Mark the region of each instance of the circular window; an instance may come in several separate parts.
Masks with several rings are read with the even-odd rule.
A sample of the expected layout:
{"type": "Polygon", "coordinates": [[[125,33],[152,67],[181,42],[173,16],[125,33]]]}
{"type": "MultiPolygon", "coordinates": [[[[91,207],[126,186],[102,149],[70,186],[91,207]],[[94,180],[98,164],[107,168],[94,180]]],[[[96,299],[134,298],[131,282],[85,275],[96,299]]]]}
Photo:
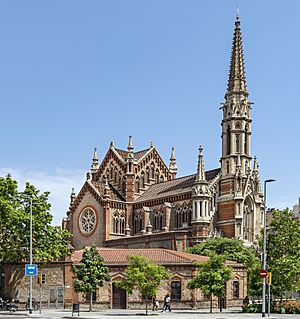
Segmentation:
{"type": "Polygon", "coordinates": [[[79,224],[81,232],[85,234],[89,234],[93,232],[96,226],[96,215],[94,211],[92,209],[88,208],[81,213],[79,220],[79,224]]]}

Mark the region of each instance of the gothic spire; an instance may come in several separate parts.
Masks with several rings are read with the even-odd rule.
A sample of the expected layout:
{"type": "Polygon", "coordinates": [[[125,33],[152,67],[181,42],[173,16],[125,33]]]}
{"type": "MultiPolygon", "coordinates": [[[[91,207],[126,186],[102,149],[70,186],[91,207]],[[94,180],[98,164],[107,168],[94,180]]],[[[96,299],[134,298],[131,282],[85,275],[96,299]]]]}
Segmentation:
{"type": "Polygon", "coordinates": [[[196,181],[206,181],[205,172],[205,166],[203,158],[203,149],[201,145],[200,145],[199,149],[198,162],[197,173],[196,177],[196,181]]]}
{"type": "Polygon", "coordinates": [[[172,147],[171,155],[170,159],[170,163],[169,168],[170,172],[176,175],[177,171],[177,167],[176,162],[174,151],[174,147],[172,147]]]}
{"type": "Polygon", "coordinates": [[[242,38],[240,26],[240,19],[238,14],[237,14],[235,23],[235,27],[232,45],[229,76],[228,82],[227,93],[243,93],[248,95],[247,91],[245,75],[244,63],[242,38]]]}
{"type": "Polygon", "coordinates": [[[94,150],[93,159],[92,158],[91,172],[93,173],[97,172],[98,168],[99,170],[99,165],[97,153],[97,149],[95,146],[94,150]]]}
{"type": "Polygon", "coordinates": [[[133,136],[129,135],[129,141],[127,149],[128,151],[128,157],[133,157],[131,158],[135,157],[133,155],[134,146],[133,148],[132,137],[133,136]]]}

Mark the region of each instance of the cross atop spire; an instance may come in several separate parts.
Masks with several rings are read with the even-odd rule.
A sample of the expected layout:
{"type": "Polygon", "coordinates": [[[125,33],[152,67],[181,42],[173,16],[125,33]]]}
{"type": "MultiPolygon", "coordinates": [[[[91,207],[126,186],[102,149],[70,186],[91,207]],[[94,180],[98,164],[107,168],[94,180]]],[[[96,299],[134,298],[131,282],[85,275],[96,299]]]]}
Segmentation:
{"type": "Polygon", "coordinates": [[[240,24],[239,11],[237,11],[234,34],[233,38],[231,55],[229,75],[227,93],[243,93],[248,95],[247,90],[246,84],[244,64],[243,47],[241,31],[240,24]]]}

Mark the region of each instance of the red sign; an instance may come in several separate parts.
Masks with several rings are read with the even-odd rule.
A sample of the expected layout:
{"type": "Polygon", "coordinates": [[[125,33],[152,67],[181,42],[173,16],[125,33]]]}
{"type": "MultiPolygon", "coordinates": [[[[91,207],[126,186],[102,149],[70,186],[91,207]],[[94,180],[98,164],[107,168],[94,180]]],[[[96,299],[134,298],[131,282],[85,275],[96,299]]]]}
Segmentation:
{"type": "Polygon", "coordinates": [[[261,269],[259,274],[260,278],[266,278],[268,274],[267,270],[263,269],[261,269]]]}

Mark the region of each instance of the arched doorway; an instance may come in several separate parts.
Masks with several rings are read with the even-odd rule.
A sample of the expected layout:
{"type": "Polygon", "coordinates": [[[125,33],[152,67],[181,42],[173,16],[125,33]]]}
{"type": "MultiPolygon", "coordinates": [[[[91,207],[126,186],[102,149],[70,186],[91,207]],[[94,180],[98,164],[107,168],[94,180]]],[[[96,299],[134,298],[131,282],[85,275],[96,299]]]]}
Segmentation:
{"type": "Polygon", "coordinates": [[[119,288],[114,284],[116,283],[112,283],[112,308],[115,309],[126,309],[126,290],[119,288]]]}

